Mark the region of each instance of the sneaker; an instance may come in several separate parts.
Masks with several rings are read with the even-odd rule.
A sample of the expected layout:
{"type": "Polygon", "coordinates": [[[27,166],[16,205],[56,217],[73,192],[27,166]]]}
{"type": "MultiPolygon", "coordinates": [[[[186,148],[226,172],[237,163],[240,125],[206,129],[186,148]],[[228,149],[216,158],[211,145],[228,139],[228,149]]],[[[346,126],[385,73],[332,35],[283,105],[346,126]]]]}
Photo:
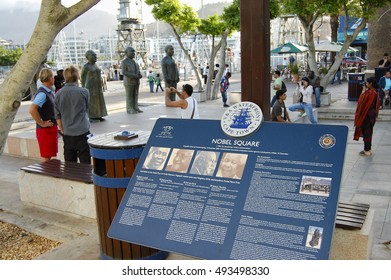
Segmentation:
{"type": "Polygon", "coordinates": [[[224,104],[223,107],[231,107],[227,104],[224,104]]]}
{"type": "Polygon", "coordinates": [[[364,150],[358,153],[360,154],[358,155],[363,156],[371,156],[372,154],[372,152],[370,151],[366,151],[364,150]]]}

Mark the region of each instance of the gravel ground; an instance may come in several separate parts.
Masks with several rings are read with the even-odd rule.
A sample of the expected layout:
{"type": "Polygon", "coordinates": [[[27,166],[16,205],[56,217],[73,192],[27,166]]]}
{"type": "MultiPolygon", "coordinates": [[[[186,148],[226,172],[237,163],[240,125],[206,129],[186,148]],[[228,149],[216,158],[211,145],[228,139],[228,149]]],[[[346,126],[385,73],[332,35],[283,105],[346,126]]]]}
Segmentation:
{"type": "Polygon", "coordinates": [[[60,245],[60,242],[54,241],[48,239],[29,232],[22,229],[14,225],[0,221],[0,260],[31,260],[44,253],[60,245]]]}

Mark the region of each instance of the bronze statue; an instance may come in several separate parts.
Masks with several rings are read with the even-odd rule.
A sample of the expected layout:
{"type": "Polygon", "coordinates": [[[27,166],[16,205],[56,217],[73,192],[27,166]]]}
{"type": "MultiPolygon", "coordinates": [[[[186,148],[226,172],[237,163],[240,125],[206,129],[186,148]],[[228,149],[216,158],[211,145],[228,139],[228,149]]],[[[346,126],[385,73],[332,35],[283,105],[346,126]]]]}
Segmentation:
{"type": "Polygon", "coordinates": [[[128,114],[142,113],[138,106],[138,96],[139,92],[140,80],[142,76],[140,72],[139,66],[134,59],[135,55],[135,50],[131,47],[127,47],[125,51],[126,57],[121,63],[122,71],[124,78],[124,83],[126,94],[126,109],[128,114]]]}
{"type": "MultiPolygon", "coordinates": [[[[179,75],[178,68],[176,64],[174,58],[173,60],[174,49],[172,45],[167,45],[165,48],[166,55],[162,60],[162,70],[166,88],[172,87],[177,88],[177,84],[179,81],[179,75]]],[[[170,95],[170,99],[171,101],[175,101],[175,93],[171,93],[170,95]]]]}
{"type": "Polygon", "coordinates": [[[104,98],[103,94],[101,73],[101,69],[96,65],[97,57],[94,51],[88,50],[85,55],[88,61],[83,67],[81,75],[81,83],[82,87],[87,88],[89,91],[90,100],[88,114],[91,122],[104,121],[104,116],[107,116],[107,112],[104,98]]]}

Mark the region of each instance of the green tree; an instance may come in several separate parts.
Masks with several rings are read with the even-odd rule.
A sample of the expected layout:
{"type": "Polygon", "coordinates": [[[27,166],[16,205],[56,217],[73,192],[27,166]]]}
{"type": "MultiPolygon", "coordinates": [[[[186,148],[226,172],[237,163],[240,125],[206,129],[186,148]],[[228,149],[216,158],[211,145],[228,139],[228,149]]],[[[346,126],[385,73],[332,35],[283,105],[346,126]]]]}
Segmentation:
{"type": "MultiPolygon", "coordinates": [[[[215,81],[220,81],[224,71],[224,66],[226,63],[226,56],[227,38],[234,32],[240,30],[240,0],[234,0],[228,7],[224,8],[224,12],[221,16],[217,15],[210,16],[207,19],[201,20],[201,24],[198,29],[201,33],[212,37],[212,41],[211,54],[209,64],[209,71],[206,91],[207,99],[216,99],[219,92],[219,82],[214,82],[212,90],[211,87],[214,72],[215,59],[218,52],[221,51],[219,63],[218,64],[222,66],[216,76],[215,81]],[[220,39],[221,40],[216,43],[216,39],[220,39]]],[[[270,15],[271,19],[276,18],[280,13],[280,8],[278,0],[272,0],[270,3],[270,15]]]]}
{"type": "Polygon", "coordinates": [[[316,21],[325,15],[332,15],[339,14],[345,16],[344,35],[344,43],[342,49],[335,58],[334,62],[330,68],[328,73],[321,79],[321,85],[325,88],[338,69],[341,63],[343,58],[352,42],[354,41],[359,33],[366,25],[369,19],[377,9],[391,2],[391,0],[306,0],[282,0],[283,12],[287,14],[296,14],[298,17],[305,31],[305,36],[309,51],[308,61],[310,69],[319,75],[319,71],[316,64],[315,55],[315,46],[313,34],[316,21]],[[351,16],[361,18],[362,20],[352,34],[348,33],[348,21],[351,16]]]}
{"type": "MultiPolygon", "coordinates": [[[[228,36],[231,31],[227,24],[223,20],[221,16],[216,14],[201,20],[201,24],[198,29],[201,34],[211,37],[211,45],[210,58],[208,63],[209,65],[209,69],[207,81],[206,86],[206,95],[207,99],[216,99],[217,95],[214,91],[211,93],[212,80],[214,75],[215,60],[218,52],[221,49],[225,50],[226,42],[228,36]],[[217,38],[221,39],[216,43],[217,38]]],[[[223,62],[221,66],[225,64],[225,53],[222,53],[221,55],[223,62]]],[[[215,81],[219,81],[218,74],[215,81]]],[[[223,70],[223,67],[219,68],[223,70]]],[[[216,85],[219,83],[213,83],[216,85]]]]}
{"type": "Polygon", "coordinates": [[[79,16],[97,4],[101,0],[81,0],[68,8],[62,5],[60,0],[42,0],[38,19],[32,35],[27,45],[25,50],[17,62],[0,87],[0,154],[2,154],[9,131],[18,109],[21,104],[22,97],[29,85],[41,63],[45,60],[47,53],[51,46],[57,34],[66,26],[79,16]]]}
{"type": "Polygon", "coordinates": [[[22,54],[23,53],[22,49],[18,48],[14,50],[8,50],[1,47],[0,48],[0,66],[11,66],[15,65],[18,60],[22,54]]]}
{"type": "Polygon", "coordinates": [[[189,61],[194,72],[196,76],[197,82],[197,87],[202,91],[202,84],[200,75],[199,71],[197,67],[192,59],[188,49],[184,46],[180,36],[194,34],[200,24],[200,20],[198,16],[190,6],[186,5],[181,5],[178,0],[145,0],[145,4],[152,6],[152,13],[155,19],[165,22],[170,25],[179,44],[185,55],[189,61]]]}

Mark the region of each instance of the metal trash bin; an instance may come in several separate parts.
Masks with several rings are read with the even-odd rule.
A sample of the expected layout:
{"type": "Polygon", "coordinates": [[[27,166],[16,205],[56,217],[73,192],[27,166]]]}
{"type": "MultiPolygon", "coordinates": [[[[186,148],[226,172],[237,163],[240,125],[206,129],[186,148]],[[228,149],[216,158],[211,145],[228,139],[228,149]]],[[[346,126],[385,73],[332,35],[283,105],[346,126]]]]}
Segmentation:
{"type": "Polygon", "coordinates": [[[358,101],[360,95],[362,91],[362,85],[361,85],[365,80],[365,74],[363,73],[348,73],[348,100],[351,101],[358,101]]]}
{"type": "Polygon", "coordinates": [[[138,137],[128,140],[114,140],[114,135],[119,132],[108,133],[95,136],[88,140],[93,161],[93,180],[95,187],[95,196],[98,227],[100,243],[100,258],[108,260],[112,259],[119,260],[146,259],[164,259],[168,256],[168,252],[161,251],[143,246],[109,238],[107,233],[131,178],[144,147],[148,140],[150,133],[142,131],[137,131],[138,137]]]}

